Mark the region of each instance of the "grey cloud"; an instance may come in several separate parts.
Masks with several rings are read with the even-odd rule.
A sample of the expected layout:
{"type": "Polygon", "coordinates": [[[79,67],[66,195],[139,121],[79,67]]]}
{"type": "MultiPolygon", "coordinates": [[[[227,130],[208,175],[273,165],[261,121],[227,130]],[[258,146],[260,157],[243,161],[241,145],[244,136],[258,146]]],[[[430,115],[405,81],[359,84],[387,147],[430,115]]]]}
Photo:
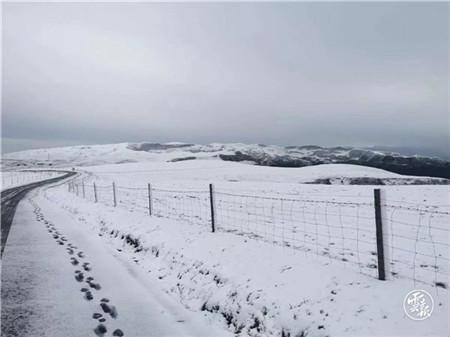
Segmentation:
{"type": "Polygon", "coordinates": [[[8,144],[15,139],[14,149],[46,144],[100,143],[141,140],[202,142],[231,141],[284,144],[357,145],[406,145],[442,148],[448,145],[448,3],[187,3],[3,3],[3,23],[2,130],[6,152],[11,148],[8,144]]]}

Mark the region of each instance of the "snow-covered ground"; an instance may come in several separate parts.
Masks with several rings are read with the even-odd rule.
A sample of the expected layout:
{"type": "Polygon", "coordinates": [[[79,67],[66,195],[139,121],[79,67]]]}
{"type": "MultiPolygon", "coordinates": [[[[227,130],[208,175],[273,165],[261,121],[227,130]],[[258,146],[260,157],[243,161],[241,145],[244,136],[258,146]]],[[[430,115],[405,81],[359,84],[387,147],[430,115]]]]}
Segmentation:
{"type": "Polygon", "coordinates": [[[2,177],[2,181],[1,190],[23,185],[56,177],[64,174],[60,172],[48,171],[7,171],[1,173],[2,177]]]}
{"type": "MultiPolygon", "coordinates": [[[[394,153],[348,147],[340,147],[324,148],[316,146],[281,146],[257,144],[226,143],[198,144],[173,143],[128,143],[67,147],[46,149],[28,150],[4,155],[2,161],[2,167],[6,168],[27,167],[54,167],[83,166],[130,163],[140,163],[147,162],[154,163],[186,161],[223,160],[244,162],[273,167],[302,167],[319,164],[348,163],[366,165],[374,167],[390,167],[395,171],[394,167],[401,171],[402,166],[411,165],[416,168],[415,173],[421,175],[425,172],[440,172],[440,176],[444,176],[449,163],[443,160],[417,156],[407,157],[394,153]]],[[[376,178],[387,179],[383,182],[389,184],[422,183],[449,184],[447,179],[439,178],[391,175],[383,174],[380,178],[374,173],[376,178]]],[[[347,181],[343,181],[338,177],[332,177],[331,183],[350,183],[349,179],[361,178],[365,176],[363,171],[363,176],[347,176],[347,181]]],[[[308,178],[313,182],[318,178],[314,174],[308,178]]],[[[359,172],[354,170],[354,174],[359,172]]],[[[321,177],[325,179],[330,177],[321,177]]]]}
{"type": "MultiPolygon", "coordinates": [[[[324,336],[328,335],[351,336],[393,335],[398,336],[443,336],[448,330],[448,290],[412,281],[407,277],[389,277],[388,281],[376,280],[376,269],[361,268],[326,255],[316,254],[314,241],[310,241],[310,250],[297,249],[262,240],[243,231],[246,235],[221,230],[221,220],[218,216],[218,232],[211,234],[208,222],[165,219],[163,210],[160,217],[148,217],[145,207],[125,202],[114,208],[112,204],[112,193],[106,200],[106,193],[101,198],[104,203],[93,203],[93,199],[84,200],[81,196],[67,195],[67,185],[56,190],[48,190],[47,197],[78,219],[81,225],[99,236],[149,273],[148,277],[159,280],[166,291],[191,310],[216,315],[232,331],[251,336],[302,336],[324,336]],[[432,318],[419,324],[405,317],[402,306],[404,295],[414,288],[426,289],[435,296],[436,308],[432,318]]],[[[200,169],[196,176],[206,178],[191,181],[193,187],[206,189],[206,182],[211,181],[219,185],[248,192],[251,185],[253,193],[278,195],[281,191],[295,195],[299,190],[310,197],[323,199],[329,197],[336,199],[364,201],[372,197],[373,188],[358,186],[334,186],[294,185],[281,182],[248,182],[244,184],[228,183],[219,178],[220,171],[202,174],[200,169]]],[[[389,186],[385,194],[400,200],[419,202],[426,199],[429,205],[447,196],[448,190],[442,187],[389,186]]],[[[115,177],[118,186],[133,182],[135,187],[151,180],[156,187],[159,181],[154,172],[146,172],[152,176],[132,179],[133,173],[121,172],[117,166],[115,177]]],[[[179,182],[168,177],[173,172],[160,170],[161,184],[166,188],[181,186],[186,190],[189,184],[183,179],[179,182]]],[[[105,187],[110,176],[106,167],[93,167],[100,186],[100,177],[105,187]]],[[[345,243],[350,246],[351,240],[346,231],[345,243]]],[[[182,166],[178,166],[178,177],[182,176],[182,166]]],[[[322,243],[327,247],[329,243],[326,237],[322,243]]],[[[236,175],[242,178],[243,174],[236,169],[236,175]]],[[[147,201],[143,192],[141,204],[147,201]]],[[[330,216],[330,225],[337,219],[330,216]]],[[[194,174],[190,166],[187,175],[194,174]]],[[[330,213],[336,212],[330,203],[330,213]]],[[[275,175],[277,181],[283,180],[279,175],[275,175]]],[[[372,263],[376,263],[376,257],[372,255],[372,263]]]]}
{"type": "MultiPolygon", "coordinates": [[[[157,282],[166,293],[191,311],[220,322],[228,331],[245,336],[448,336],[449,298],[449,187],[444,185],[394,186],[346,185],[346,179],[360,177],[387,179],[405,177],[386,171],[354,165],[324,165],[299,168],[277,168],[222,161],[209,156],[202,159],[170,162],[180,154],[167,151],[150,154],[131,150],[130,157],[124,156],[121,147],[104,146],[105,154],[100,157],[96,146],[95,157],[76,157],[72,165],[66,152],[66,168],[82,164],[78,169],[81,174],[69,184],[47,189],[33,199],[43,209],[58,213],[55,222],[68,217],[87,233],[117,252],[122,258],[139,266],[143,276],[157,282]],[[435,308],[431,318],[420,322],[410,320],[403,311],[403,299],[410,290],[418,288],[428,290],[434,298],[435,308]],[[385,247],[388,275],[388,281],[377,280],[377,255],[374,210],[374,188],[381,188],[385,247]],[[209,184],[214,184],[213,192],[216,214],[216,232],[211,234],[211,222],[209,184]],[[308,184],[315,179],[331,178],[343,184],[331,185],[308,184]],[[150,187],[152,216],[149,216],[149,183],[150,187]],[[117,207],[114,207],[113,182],[115,190],[117,207]],[[104,157],[114,158],[114,165],[104,157]]],[[[43,151],[42,159],[49,158],[43,151]]]]}

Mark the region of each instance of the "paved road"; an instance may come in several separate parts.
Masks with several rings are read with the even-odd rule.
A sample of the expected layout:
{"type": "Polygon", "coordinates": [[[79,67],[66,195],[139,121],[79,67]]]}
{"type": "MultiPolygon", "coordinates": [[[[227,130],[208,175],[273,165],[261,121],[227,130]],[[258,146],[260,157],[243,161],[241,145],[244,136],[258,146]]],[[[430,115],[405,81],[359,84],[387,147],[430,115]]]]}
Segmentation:
{"type": "Polygon", "coordinates": [[[77,173],[75,172],[67,172],[64,175],[42,181],[37,182],[8,189],[1,192],[1,256],[3,256],[3,253],[10,230],[13,218],[18,204],[27,193],[36,188],[44,185],[56,182],[69,177],[77,173]]]}

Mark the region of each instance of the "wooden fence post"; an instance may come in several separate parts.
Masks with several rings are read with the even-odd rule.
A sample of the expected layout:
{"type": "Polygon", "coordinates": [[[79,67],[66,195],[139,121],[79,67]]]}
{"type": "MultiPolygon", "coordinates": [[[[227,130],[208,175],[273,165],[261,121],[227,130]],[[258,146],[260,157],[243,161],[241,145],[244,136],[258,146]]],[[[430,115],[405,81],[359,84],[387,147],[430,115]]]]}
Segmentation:
{"type": "Polygon", "coordinates": [[[211,219],[212,231],[213,232],[215,232],[215,210],[214,195],[214,191],[213,184],[209,184],[210,198],[211,219]]]}
{"type": "Polygon", "coordinates": [[[377,250],[378,268],[378,276],[379,280],[386,280],[385,269],[385,257],[384,253],[383,232],[381,206],[380,189],[376,188],[378,189],[374,189],[374,201],[375,211],[376,233],[377,250]]]}
{"type": "Polygon", "coordinates": [[[151,217],[152,213],[152,192],[151,185],[152,184],[148,183],[148,206],[149,214],[151,217]]]}
{"type": "Polygon", "coordinates": [[[118,206],[117,205],[116,194],[116,189],[115,182],[112,182],[113,195],[113,199],[114,207],[118,206]]]}
{"type": "Polygon", "coordinates": [[[94,194],[94,198],[96,204],[98,200],[97,197],[97,191],[95,181],[93,184],[94,194]]]}
{"type": "Polygon", "coordinates": [[[83,198],[85,198],[85,187],[84,180],[82,180],[82,190],[83,198]]]}

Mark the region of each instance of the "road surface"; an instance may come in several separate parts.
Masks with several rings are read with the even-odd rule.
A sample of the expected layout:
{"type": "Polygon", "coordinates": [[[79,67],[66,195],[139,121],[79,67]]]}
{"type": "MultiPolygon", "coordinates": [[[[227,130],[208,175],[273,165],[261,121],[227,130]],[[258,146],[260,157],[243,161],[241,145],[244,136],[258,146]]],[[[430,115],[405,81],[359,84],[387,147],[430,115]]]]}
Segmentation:
{"type": "Polygon", "coordinates": [[[123,257],[120,252],[107,245],[104,240],[79,224],[81,215],[75,217],[46,198],[44,193],[51,193],[51,187],[41,187],[29,193],[17,206],[19,196],[23,198],[26,193],[23,188],[2,195],[8,213],[17,205],[16,213],[11,223],[2,259],[1,311],[2,337],[91,337],[101,336],[160,337],[207,337],[232,336],[219,323],[203,317],[201,313],[189,311],[173,298],[163,292],[158,279],[152,279],[151,275],[131,261],[123,257]]]}
{"type": "Polygon", "coordinates": [[[36,188],[47,184],[54,183],[67,178],[71,176],[77,174],[74,172],[66,172],[65,174],[58,177],[53,178],[29,184],[10,188],[1,192],[1,254],[3,257],[3,252],[10,229],[13,218],[18,204],[27,193],[36,188]]]}

